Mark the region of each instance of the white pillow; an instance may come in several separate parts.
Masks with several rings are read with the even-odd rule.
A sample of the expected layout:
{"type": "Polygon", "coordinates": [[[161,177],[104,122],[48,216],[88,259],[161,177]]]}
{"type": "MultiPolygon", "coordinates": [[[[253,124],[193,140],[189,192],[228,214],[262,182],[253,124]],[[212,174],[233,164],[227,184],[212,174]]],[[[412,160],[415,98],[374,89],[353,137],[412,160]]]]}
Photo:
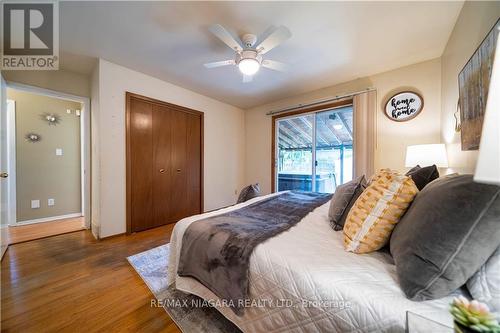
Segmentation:
{"type": "Polygon", "coordinates": [[[500,312],[500,246],[496,250],[483,266],[467,281],[466,285],[473,298],[477,300],[485,303],[489,306],[491,311],[500,312]]]}

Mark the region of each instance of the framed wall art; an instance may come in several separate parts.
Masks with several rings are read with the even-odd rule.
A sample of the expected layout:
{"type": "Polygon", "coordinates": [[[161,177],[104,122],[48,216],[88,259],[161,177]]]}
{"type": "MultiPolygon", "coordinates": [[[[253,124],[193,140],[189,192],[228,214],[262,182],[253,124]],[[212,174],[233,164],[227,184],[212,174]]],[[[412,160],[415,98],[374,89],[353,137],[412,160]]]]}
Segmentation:
{"type": "Polygon", "coordinates": [[[403,91],[405,92],[400,92],[394,95],[387,100],[384,111],[386,116],[391,120],[401,122],[410,120],[416,117],[423,109],[424,101],[422,97],[418,93],[409,91],[403,91]]]}
{"type": "Polygon", "coordinates": [[[475,150],[479,149],[482,128],[489,86],[493,65],[493,61],[495,53],[496,42],[500,27],[500,18],[490,31],[459,74],[458,78],[459,88],[459,97],[461,128],[461,144],[462,150],[475,150]]]}

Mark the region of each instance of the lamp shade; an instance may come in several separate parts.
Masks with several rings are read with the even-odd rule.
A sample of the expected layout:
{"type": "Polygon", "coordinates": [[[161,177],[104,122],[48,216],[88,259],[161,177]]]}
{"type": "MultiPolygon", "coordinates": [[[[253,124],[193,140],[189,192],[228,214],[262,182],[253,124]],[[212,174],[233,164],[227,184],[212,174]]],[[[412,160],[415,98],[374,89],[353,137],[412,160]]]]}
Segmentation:
{"type": "Polygon", "coordinates": [[[488,94],[488,96],[481,137],[480,148],[474,179],[477,182],[493,184],[500,184],[500,33],[497,41],[494,61],[488,94]]]}
{"type": "Polygon", "coordinates": [[[438,167],[448,167],[448,163],[445,145],[443,144],[426,144],[422,145],[416,145],[408,146],[407,148],[405,166],[408,167],[413,167],[417,165],[423,166],[429,166],[434,164],[438,167]]]}

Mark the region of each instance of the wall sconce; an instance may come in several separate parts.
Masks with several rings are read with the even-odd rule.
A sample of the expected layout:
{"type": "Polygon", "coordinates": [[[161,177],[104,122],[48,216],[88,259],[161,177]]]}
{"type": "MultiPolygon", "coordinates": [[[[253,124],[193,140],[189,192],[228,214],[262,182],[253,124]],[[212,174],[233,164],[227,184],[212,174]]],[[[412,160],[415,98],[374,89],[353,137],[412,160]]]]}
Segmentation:
{"type": "Polygon", "coordinates": [[[41,141],[41,135],[40,135],[36,133],[30,132],[26,134],[25,137],[26,140],[31,143],[35,143],[41,141]]]}
{"type": "Polygon", "coordinates": [[[60,123],[61,121],[60,115],[48,113],[43,113],[45,114],[41,115],[41,119],[45,121],[50,125],[56,125],[60,123]]]}

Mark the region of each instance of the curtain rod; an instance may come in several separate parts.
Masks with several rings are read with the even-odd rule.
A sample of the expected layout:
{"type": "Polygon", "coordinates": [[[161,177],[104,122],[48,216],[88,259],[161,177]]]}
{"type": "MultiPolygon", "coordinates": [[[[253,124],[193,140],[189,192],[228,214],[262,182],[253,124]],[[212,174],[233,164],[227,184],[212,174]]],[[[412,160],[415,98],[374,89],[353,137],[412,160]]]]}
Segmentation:
{"type": "Polygon", "coordinates": [[[335,97],[331,97],[313,102],[304,104],[300,104],[293,106],[275,110],[266,113],[266,115],[274,115],[282,113],[287,112],[306,107],[315,106],[334,101],[354,96],[362,93],[372,91],[377,89],[374,88],[366,88],[366,89],[346,94],[342,95],[336,95],[335,97]]]}

